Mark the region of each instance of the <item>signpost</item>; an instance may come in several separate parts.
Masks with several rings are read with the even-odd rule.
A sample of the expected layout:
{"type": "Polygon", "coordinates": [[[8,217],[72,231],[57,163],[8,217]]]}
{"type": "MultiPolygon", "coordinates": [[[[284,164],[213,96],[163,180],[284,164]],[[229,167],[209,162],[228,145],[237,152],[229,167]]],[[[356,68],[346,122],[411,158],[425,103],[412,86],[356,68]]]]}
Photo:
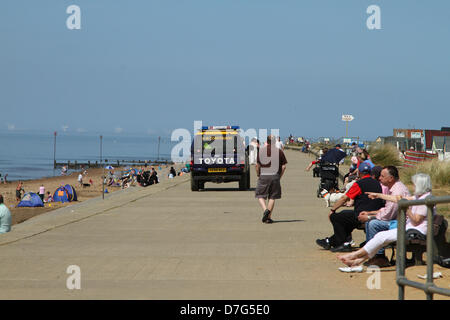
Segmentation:
{"type": "Polygon", "coordinates": [[[344,115],[343,113],[342,117],[342,121],[345,121],[346,123],[346,139],[348,136],[348,122],[355,120],[353,119],[355,118],[351,115],[344,115]]]}

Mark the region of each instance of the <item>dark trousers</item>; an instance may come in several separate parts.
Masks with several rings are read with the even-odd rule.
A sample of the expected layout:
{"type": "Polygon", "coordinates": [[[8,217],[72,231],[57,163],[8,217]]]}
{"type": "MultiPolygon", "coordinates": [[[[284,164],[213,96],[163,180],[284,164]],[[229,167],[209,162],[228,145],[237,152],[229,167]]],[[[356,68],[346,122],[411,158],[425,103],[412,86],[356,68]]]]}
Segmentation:
{"type": "Polygon", "coordinates": [[[342,211],[331,214],[330,219],[333,226],[334,231],[334,235],[330,237],[330,244],[335,247],[339,246],[351,239],[351,234],[354,229],[358,227],[359,223],[358,218],[357,220],[358,215],[352,210],[342,210],[342,211]]]}

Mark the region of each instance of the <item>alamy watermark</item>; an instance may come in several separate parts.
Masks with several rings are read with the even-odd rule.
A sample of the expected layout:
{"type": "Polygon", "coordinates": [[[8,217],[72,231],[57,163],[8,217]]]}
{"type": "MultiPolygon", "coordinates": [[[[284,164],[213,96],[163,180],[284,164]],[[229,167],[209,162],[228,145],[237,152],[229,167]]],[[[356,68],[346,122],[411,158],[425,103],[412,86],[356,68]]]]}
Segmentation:
{"type": "Polygon", "coordinates": [[[77,265],[71,265],[67,267],[66,272],[66,273],[71,275],[66,279],[66,285],[67,289],[72,290],[80,290],[81,288],[81,268],[77,265]]]}
{"type": "MultiPolygon", "coordinates": [[[[66,8],[66,13],[71,15],[66,19],[66,25],[69,30],[81,30],[81,8],[77,5],[71,5],[66,8]]],[[[380,6],[376,5],[371,5],[366,8],[366,13],[370,15],[366,21],[366,25],[369,30],[381,30],[381,11],[380,6]]]]}
{"type": "Polygon", "coordinates": [[[366,19],[366,25],[369,30],[380,30],[381,28],[381,10],[379,6],[377,5],[371,5],[367,8],[366,13],[371,15],[366,19]]]}
{"type": "Polygon", "coordinates": [[[370,265],[365,272],[371,274],[366,281],[366,285],[369,290],[380,289],[381,289],[381,276],[380,267],[379,267],[375,265],[370,265]]]}
{"type": "MultiPolygon", "coordinates": [[[[239,129],[239,139],[237,143],[232,139],[222,139],[223,131],[218,131],[213,127],[204,127],[202,121],[199,121],[194,121],[193,128],[193,133],[185,128],[180,128],[173,130],[170,141],[178,143],[171,149],[171,160],[176,163],[189,161],[193,161],[194,164],[235,164],[236,159],[233,157],[226,157],[226,155],[245,155],[245,142],[258,139],[262,147],[267,140],[268,135],[275,137],[279,137],[280,129],[260,129],[250,128],[246,130],[239,129]],[[197,132],[203,132],[199,136],[197,132]]],[[[277,168],[279,164],[275,163],[278,157],[274,156],[267,160],[264,156],[261,159],[261,163],[266,164],[270,163],[270,167],[277,168]]],[[[274,143],[270,146],[275,148],[274,143]]]]}
{"type": "Polygon", "coordinates": [[[71,15],[66,19],[66,25],[69,30],[77,30],[81,29],[81,10],[79,6],[75,5],[71,5],[66,9],[66,13],[71,15]]]}

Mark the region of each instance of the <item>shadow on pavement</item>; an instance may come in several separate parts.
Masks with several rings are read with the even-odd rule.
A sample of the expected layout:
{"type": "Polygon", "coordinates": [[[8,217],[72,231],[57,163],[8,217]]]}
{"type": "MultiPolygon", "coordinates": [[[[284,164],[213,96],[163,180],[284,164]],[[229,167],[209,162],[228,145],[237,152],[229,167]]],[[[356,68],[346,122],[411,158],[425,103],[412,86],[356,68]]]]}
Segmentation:
{"type": "Polygon", "coordinates": [[[273,223],[277,223],[292,222],[305,222],[305,220],[273,220],[273,223]]]}
{"type": "Polygon", "coordinates": [[[254,192],[255,190],[255,188],[249,188],[249,189],[244,191],[240,191],[239,188],[205,188],[200,190],[201,192],[218,191],[231,191],[248,192],[254,192]]]}

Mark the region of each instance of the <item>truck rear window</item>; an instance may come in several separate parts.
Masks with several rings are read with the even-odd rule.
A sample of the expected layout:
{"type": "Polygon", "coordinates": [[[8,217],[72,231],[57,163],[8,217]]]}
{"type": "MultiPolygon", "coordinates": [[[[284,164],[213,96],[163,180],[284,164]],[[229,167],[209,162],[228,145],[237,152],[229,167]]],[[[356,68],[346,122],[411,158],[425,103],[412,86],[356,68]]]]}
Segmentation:
{"type": "Polygon", "coordinates": [[[205,153],[212,156],[218,155],[233,154],[239,153],[240,149],[244,150],[244,141],[240,135],[235,132],[231,133],[225,131],[219,132],[203,133],[195,136],[195,140],[192,147],[192,151],[197,155],[205,153]]]}

